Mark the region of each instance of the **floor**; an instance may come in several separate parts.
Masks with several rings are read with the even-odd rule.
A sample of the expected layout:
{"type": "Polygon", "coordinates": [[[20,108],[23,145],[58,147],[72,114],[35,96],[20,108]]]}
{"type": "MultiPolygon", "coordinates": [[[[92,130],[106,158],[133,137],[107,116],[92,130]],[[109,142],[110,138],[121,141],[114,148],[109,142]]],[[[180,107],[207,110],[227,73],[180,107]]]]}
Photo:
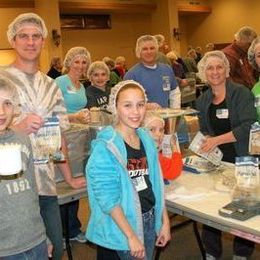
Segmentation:
{"type": "MultiPolygon", "coordinates": [[[[171,241],[162,253],[161,252],[160,260],[198,260],[202,259],[200,253],[193,231],[192,224],[189,224],[179,229],[174,231],[171,241]]],[[[72,242],[72,252],[74,260],[96,260],[96,251],[94,246],[90,244],[81,244],[77,242],[72,242]]],[[[227,260],[232,259],[232,236],[228,234],[223,234],[223,260],[227,260]]],[[[88,219],[88,205],[86,199],[81,199],[80,204],[79,217],[83,226],[81,230],[85,230],[88,219]]],[[[253,260],[260,259],[260,244],[258,244],[251,258],[253,260]]],[[[181,221],[185,220],[181,217],[176,217],[175,222],[181,221]]],[[[62,260],[67,260],[68,258],[66,252],[64,250],[64,255],[62,260]]],[[[199,227],[200,230],[200,224],[199,227]]]]}

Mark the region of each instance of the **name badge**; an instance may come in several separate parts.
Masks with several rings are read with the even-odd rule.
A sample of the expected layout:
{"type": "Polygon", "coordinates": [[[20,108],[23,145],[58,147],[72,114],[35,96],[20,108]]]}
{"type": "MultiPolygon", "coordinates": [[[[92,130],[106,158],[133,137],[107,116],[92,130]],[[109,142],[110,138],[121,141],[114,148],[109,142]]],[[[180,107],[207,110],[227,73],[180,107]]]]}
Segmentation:
{"type": "Polygon", "coordinates": [[[162,76],[163,86],[163,91],[170,91],[171,90],[170,77],[168,76],[162,76]]]}
{"type": "Polygon", "coordinates": [[[260,95],[258,96],[256,96],[255,99],[255,107],[260,107],[260,95]]]}
{"type": "Polygon", "coordinates": [[[76,89],[72,86],[67,86],[67,92],[70,94],[75,94],[76,93],[76,89]]]}
{"type": "Polygon", "coordinates": [[[137,177],[132,180],[134,184],[136,189],[138,192],[143,190],[147,189],[148,186],[147,186],[144,176],[140,176],[138,177],[137,177]]]}
{"type": "Polygon", "coordinates": [[[228,109],[217,109],[216,112],[216,117],[219,119],[227,119],[229,117],[229,113],[228,109]]]}

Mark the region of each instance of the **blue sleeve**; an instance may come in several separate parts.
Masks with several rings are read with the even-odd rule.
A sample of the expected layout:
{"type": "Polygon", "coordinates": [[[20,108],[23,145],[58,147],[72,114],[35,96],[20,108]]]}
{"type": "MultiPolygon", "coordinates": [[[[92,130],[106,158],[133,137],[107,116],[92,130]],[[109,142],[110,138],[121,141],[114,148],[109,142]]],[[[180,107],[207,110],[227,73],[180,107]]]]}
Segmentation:
{"type": "Polygon", "coordinates": [[[98,203],[101,210],[108,214],[110,213],[112,209],[120,204],[121,192],[120,178],[118,173],[120,172],[119,167],[110,151],[107,148],[105,142],[98,142],[95,146],[88,161],[86,169],[86,173],[88,189],[90,189],[95,201],[98,203]]]}
{"type": "Polygon", "coordinates": [[[135,73],[132,72],[134,71],[129,70],[124,76],[123,80],[136,80],[135,73]]]}

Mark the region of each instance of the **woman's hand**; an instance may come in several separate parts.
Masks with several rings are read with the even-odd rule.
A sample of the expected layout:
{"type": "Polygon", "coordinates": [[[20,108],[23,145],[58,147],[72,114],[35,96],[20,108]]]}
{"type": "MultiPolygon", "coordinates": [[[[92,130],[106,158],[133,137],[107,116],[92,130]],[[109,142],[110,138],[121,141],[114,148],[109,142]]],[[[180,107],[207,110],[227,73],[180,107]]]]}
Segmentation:
{"type": "Polygon", "coordinates": [[[78,112],[76,114],[77,121],[80,123],[85,124],[90,122],[90,111],[87,109],[83,109],[78,112]]]}
{"type": "Polygon", "coordinates": [[[214,137],[206,136],[206,137],[202,144],[200,148],[202,152],[206,152],[206,153],[211,151],[219,145],[218,138],[219,137],[214,137]]]}
{"type": "Polygon", "coordinates": [[[128,242],[130,250],[130,254],[134,257],[139,259],[143,259],[145,255],[145,250],[144,246],[141,241],[140,241],[136,235],[131,236],[133,237],[128,238],[128,242]]]}

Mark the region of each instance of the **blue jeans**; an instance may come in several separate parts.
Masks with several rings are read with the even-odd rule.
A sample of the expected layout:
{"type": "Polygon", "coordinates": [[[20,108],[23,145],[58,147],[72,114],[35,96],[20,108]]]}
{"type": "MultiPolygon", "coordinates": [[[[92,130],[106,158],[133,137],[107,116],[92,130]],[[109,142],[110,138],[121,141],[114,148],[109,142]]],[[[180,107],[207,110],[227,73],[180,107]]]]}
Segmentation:
{"type": "MultiPolygon", "coordinates": [[[[80,228],[81,228],[81,224],[77,216],[79,207],[79,200],[78,200],[71,202],[67,205],[61,205],[60,208],[61,220],[62,218],[63,234],[65,229],[66,231],[65,223],[66,214],[65,213],[65,207],[68,207],[68,220],[69,230],[67,230],[68,233],[69,231],[69,238],[73,238],[77,236],[81,231],[80,228]]],[[[64,233],[63,235],[65,235],[64,233]]]]}
{"type": "Polygon", "coordinates": [[[61,260],[62,258],[63,252],[62,231],[62,224],[61,222],[59,206],[57,196],[39,196],[40,212],[44,222],[46,230],[46,233],[48,237],[53,245],[52,259],[55,260],[61,260]]]}
{"type": "MultiPolygon", "coordinates": [[[[147,212],[142,214],[144,236],[145,256],[144,260],[152,260],[154,251],[156,237],[155,226],[155,222],[154,209],[151,209],[151,210],[147,212]]],[[[133,260],[137,259],[132,256],[131,255],[129,250],[117,250],[117,253],[121,260],[133,260]]]]}
{"type": "Polygon", "coordinates": [[[47,247],[46,241],[43,241],[38,245],[29,250],[26,251],[21,253],[9,256],[4,257],[0,257],[1,260],[48,260],[48,256],[47,247]]]}

